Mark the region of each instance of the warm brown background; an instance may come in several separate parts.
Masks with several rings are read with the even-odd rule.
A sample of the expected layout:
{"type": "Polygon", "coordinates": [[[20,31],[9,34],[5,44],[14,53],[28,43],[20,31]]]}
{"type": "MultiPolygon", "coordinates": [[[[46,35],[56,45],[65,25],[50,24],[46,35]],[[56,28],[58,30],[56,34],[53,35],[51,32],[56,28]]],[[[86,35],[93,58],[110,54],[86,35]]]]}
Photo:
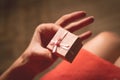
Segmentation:
{"type": "Polygon", "coordinates": [[[0,74],[7,68],[8,68],[15,59],[24,51],[28,44],[37,25],[41,24],[39,23],[51,22],[55,22],[58,18],[64,14],[75,11],[79,10],[83,10],[87,12],[89,14],[87,15],[91,15],[95,16],[96,21],[91,25],[87,28],[81,29],[83,30],[76,32],[79,33],[80,33],[86,30],[92,30],[94,34],[93,36],[103,31],[112,31],[116,32],[120,34],[120,0],[0,0],[0,74]]]}

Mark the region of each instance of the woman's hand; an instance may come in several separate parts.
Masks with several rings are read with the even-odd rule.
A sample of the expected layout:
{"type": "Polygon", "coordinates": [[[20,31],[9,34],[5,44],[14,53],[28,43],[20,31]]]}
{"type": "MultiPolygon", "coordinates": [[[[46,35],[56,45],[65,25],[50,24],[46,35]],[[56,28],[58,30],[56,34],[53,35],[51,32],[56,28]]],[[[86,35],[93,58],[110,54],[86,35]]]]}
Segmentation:
{"type": "MultiPolygon", "coordinates": [[[[86,13],[83,11],[78,11],[76,12],[72,12],[74,13],[67,14],[63,16],[54,23],[47,23],[39,25],[36,29],[33,36],[31,41],[28,47],[25,51],[15,62],[1,77],[0,79],[5,80],[32,80],[36,75],[44,70],[52,64],[57,58],[57,56],[52,54],[46,47],[49,42],[55,34],[60,27],[64,27],[62,28],[69,30],[67,31],[73,32],[86,26],[90,24],[94,21],[93,16],[87,17],[86,18],[86,13]]],[[[89,31],[80,35],[81,40],[84,40],[88,38],[91,34],[91,32],[89,31]]]]}
{"type": "MultiPolygon", "coordinates": [[[[86,13],[82,11],[78,11],[76,12],[72,12],[74,13],[67,14],[63,16],[54,23],[48,23],[39,25],[36,29],[31,42],[29,46],[23,55],[28,57],[23,57],[28,60],[29,66],[33,67],[36,71],[40,72],[48,67],[56,60],[57,56],[52,54],[51,55],[51,51],[49,51],[46,47],[49,42],[55,34],[60,27],[64,27],[62,28],[69,30],[71,32],[73,32],[86,26],[90,24],[94,21],[93,16],[88,17],[84,17],[86,16],[86,13]],[[31,63],[35,65],[30,65],[31,63]]],[[[89,30],[88,32],[86,32],[80,35],[81,40],[84,40],[90,37],[91,33],[89,30]]]]}

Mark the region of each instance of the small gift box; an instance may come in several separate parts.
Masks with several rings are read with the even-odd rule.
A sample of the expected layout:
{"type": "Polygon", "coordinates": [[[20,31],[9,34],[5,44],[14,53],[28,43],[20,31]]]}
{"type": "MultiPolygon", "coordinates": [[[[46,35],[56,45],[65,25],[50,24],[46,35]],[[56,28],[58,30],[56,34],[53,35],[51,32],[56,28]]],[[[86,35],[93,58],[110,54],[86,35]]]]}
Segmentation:
{"type": "Polygon", "coordinates": [[[52,39],[47,46],[47,48],[51,50],[52,52],[52,53],[56,54],[66,60],[70,62],[72,62],[79,51],[82,46],[81,39],[77,36],[62,28],[60,28],[56,33],[52,39]]]}

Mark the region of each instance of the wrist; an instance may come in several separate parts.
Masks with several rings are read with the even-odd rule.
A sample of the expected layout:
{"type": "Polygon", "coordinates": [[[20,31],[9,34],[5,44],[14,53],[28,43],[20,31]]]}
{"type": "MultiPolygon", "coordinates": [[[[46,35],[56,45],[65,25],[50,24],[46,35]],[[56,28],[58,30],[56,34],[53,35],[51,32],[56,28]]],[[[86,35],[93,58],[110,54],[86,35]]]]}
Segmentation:
{"type": "Polygon", "coordinates": [[[35,77],[37,73],[29,67],[28,62],[25,60],[27,59],[25,59],[21,56],[12,64],[14,65],[10,66],[11,67],[7,69],[9,70],[7,70],[0,76],[0,80],[33,80],[34,76],[35,77]]]}

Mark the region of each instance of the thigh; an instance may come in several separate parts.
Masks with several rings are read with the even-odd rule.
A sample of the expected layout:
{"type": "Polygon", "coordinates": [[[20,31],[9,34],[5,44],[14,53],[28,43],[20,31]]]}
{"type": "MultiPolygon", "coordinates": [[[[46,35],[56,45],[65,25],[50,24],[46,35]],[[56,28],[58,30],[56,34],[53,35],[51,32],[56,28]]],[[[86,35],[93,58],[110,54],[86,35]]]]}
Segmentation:
{"type": "Polygon", "coordinates": [[[101,33],[91,40],[84,45],[83,48],[87,50],[100,57],[111,62],[112,63],[114,63],[120,55],[120,36],[114,33],[108,32],[103,32],[101,33]]]}

